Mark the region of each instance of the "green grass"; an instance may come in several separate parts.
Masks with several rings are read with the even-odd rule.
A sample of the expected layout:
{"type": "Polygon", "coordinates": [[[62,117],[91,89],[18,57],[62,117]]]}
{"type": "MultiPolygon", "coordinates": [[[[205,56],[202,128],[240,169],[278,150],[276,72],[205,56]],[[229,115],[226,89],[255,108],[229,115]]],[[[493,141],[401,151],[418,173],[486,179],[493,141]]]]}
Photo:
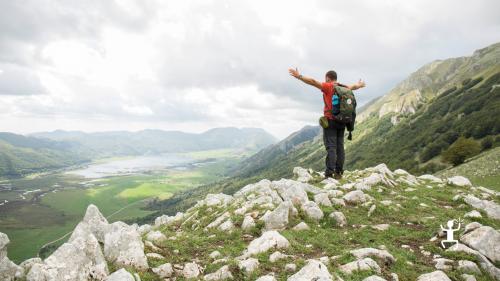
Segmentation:
{"type": "MultiPolygon", "coordinates": [[[[376,273],[371,271],[357,272],[351,275],[346,275],[339,271],[338,266],[356,260],[348,251],[360,248],[369,247],[378,248],[383,244],[396,259],[396,263],[388,265],[378,260],[382,270],[381,276],[391,281],[390,273],[397,273],[400,280],[415,280],[422,274],[435,271],[432,254],[437,254],[457,261],[461,259],[476,261],[475,257],[461,253],[453,253],[444,251],[439,244],[440,239],[434,242],[429,241],[449,219],[462,217],[473,209],[461,200],[453,201],[453,197],[460,192],[478,193],[469,189],[427,182],[416,187],[414,191],[406,191],[410,186],[402,184],[392,188],[377,186],[366,192],[375,198],[375,203],[384,200],[392,200],[392,205],[388,206],[376,203],[377,207],[371,216],[367,217],[370,206],[322,207],[325,217],[318,222],[311,221],[299,210],[299,217],[291,218],[289,228],[279,232],[290,241],[291,247],[279,251],[294,256],[274,263],[269,262],[269,256],[275,249],[256,256],[260,263],[259,268],[252,274],[246,275],[238,268],[233,258],[241,255],[251,239],[245,239],[242,230],[237,228],[231,233],[223,233],[215,229],[207,232],[202,229],[224,212],[233,210],[239,206],[232,206],[226,209],[202,207],[190,210],[189,215],[198,212],[197,218],[188,223],[166,226],[161,229],[167,237],[177,236],[177,240],[167,240],[160,244],[160,254],[169,257],[167,261],[153,262],[153,266],[166,262],[181,264],[195,260],[206,267],[205,274],[218,270],[221,266],[228,264],[236,280],[254,280],[259,276],[274,272],[277,280],[284,281],[293,274],[284,271],[285,264],[292,262],[300,269],[308,259],[326,256],[339,256],[328,265],[330,273],[336,273],[345,280],[361,280],[376,273]],[[327,215],[335,210],[341,210],[347,218],[348,226],[340,228],[327,215]],[[222,257],[229,257],[227,262],[215,265],[208,255],[215,250],[221,251],[222,257]],[[301,221],[305,221],[311,229],[303,231],[296,231],[289,229],[301,221]],[[370,225],[386,223],[391,225],[385,232],[372,229],[370,225]],[[430,251],[432,256],[422,255],[422,250],[430,251]],[[402,245],[409,245],[411,250],[403,248],[402,245]],[[426,203],[427,207],[421,206],[420,203],[426,203]],[[378,192],[377,188],[382,188],[382,192],[378,192]]],[[[500,228],[500,222],[489,218],[483,213],[481,219],[465,219],[462,228],[468,223],[475,221],[491,226],[496,229],[500,228]]],[[[140,273],[143,280],[160,280],[151,272],[140,273]]],[[[445,272],[453,280],[461,280],[460,271],[445,272]]],[[[258,222],[256,228],[248,232],[256,237],[260,235],[262,223],[258,222]]],[[[491,280],[485,272],[475,276],[478,280],[491,280]]],[[[241,216],[232,215],[231,220],[238,226],[241,222],[241,216]]],[[[352,173],[347,172],[342,184],[354,179],[352,173]]],[[[500,203],[497,197],[494,201],[500,203]]]]}

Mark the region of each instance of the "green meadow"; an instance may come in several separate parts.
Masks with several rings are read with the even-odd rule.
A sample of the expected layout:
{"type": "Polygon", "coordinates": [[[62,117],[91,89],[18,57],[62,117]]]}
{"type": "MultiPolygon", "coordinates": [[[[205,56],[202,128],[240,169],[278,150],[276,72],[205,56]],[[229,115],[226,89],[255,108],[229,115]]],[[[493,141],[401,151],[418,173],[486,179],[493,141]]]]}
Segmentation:
{"type": "MultiPolygon", "coordinates": [[[[41,189],[45,194],[36,196],[34,192],[26,195],[27,199],[14,202],[0,212],[0,231],[5,233],[9,236],[11,243],[8,250],[9,256],[13,261],[18,262],[37,255],[40,248],[48,243],[58,239],[71,231],[82,218],[86,209],[89,204],[95,204],[110,222],[121,220],[133,221],[134,219],[143,217],[153,212],[145,209],[149,200],[158,199],[167,199],[177,192],[221,179],[224,175],[224,171],[241,157],[241,152],[226,150],[194,152],[192,159],[201,160],[208,159],[211,161],[200,165],[189,165],[181,169],[171,169],[147,172],[142,174],[110,177],[90,181],[75,176],[60,173],[43,176],[20,179],[12,182],[14,186],[24,190],[30,190],[41,189]],[[54,185],[60,186],[55,192],[51,191],[54,185]]],[[[19,198],[19,192],[1,192],[1,199],[14,200],[19,198]]],[[[54,242],[52,246],[60,245],[69,237],[54,242]]]]}

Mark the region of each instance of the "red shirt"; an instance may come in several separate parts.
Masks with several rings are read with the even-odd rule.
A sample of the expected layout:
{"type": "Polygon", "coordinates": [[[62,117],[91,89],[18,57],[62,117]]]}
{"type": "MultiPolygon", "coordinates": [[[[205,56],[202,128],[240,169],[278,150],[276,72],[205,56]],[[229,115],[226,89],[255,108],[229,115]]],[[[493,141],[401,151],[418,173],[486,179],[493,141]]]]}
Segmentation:
{"type": "Polygon", "coordinates": [[[334,86],[335,84],[346,87],[345,86],[337,82],[326,82],[322,83],[322,88],[321,90],[323,94],[324,108],[324,116],[328,118],[329,119],[333,119],[332,108],[333,110],[332,101],[332,100],[334,92],[334,86]]]}

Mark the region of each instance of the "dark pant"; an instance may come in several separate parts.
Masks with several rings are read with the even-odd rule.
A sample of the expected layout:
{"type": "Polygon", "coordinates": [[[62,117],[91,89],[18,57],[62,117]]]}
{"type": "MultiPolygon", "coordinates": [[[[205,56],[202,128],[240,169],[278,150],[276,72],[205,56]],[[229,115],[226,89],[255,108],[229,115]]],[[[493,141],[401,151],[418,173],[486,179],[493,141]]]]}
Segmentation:
{"type": "Polygon", "coordinates": [[[325,176],[331,175],[334,173],[343,174],[343,166],[345,157],[344,148],[344,140],[345,126],[336,122],[332,120],[329,120],[329,127],[323,130],[323,139],[325,147],[327,152],[325,176]]]}

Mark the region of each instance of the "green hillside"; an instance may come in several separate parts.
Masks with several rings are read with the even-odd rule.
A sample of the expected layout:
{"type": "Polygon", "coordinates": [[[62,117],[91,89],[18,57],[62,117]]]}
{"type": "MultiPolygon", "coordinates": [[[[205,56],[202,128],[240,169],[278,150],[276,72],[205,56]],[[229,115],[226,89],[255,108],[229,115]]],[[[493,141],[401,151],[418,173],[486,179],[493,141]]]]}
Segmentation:
{"type": "Polygon", "coordinates": [[[0,177],[16,177],[35,172],[40,172],[55,169],[86,162],[89,159],[78,155],[73,152],[73,145],[66,142],[58,142],[46,140],[41,140],[30,137],[7,133],[0,133],[0,177]]]}

